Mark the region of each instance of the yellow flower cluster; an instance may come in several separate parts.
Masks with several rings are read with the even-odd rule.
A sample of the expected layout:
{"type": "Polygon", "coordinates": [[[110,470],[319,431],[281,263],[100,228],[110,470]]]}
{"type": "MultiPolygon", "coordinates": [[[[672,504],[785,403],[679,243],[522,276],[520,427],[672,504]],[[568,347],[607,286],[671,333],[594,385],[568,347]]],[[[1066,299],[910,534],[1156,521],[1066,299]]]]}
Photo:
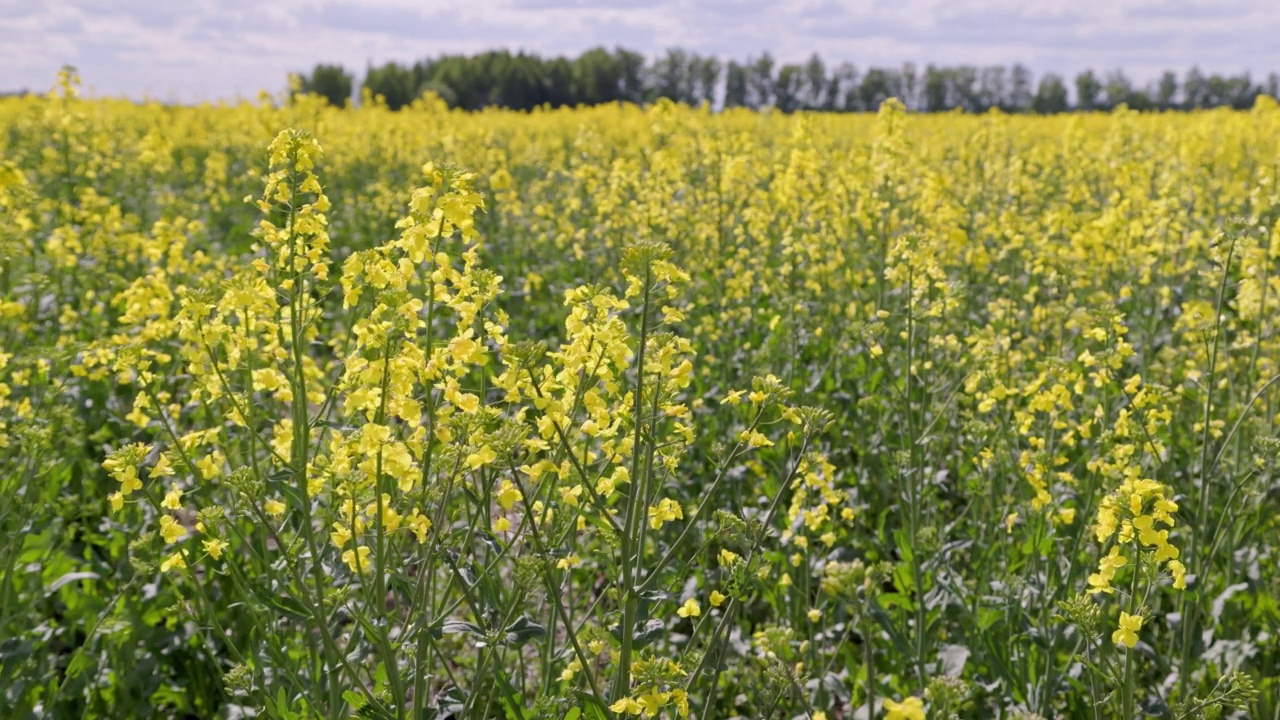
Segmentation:
{"type": "Polygon", "coordinates": [[[1136,553],[1146,553],[1154,563],[1163,564],[1173,579],[1173,588],[1185,589],[1186,567],[1178,560],[1180,552],[1169,540],[1169,530],[1175,523],[1172,513],[1178,510],[1178,503],[1166,497],[1166,488],[1155,481],[1138,478],[1124,481],[1118,489],[1104,497],[1100,503],[1094,528],[1095,538],[1102,544],[1114,537],[1116,541],[1109,553],[1099,561],[1098,571],[1088,578],[1091,593],[1113,593],[1111,583],[1117,571],[1129,563],[1122,549],[1131,545],[1136,553]]]}
{"type": "Polygon", "coordinates": [[[641,685],[635,694],[620,699],[609,706],[610,711],[623,715],[633,715],[648,718],[655,718],[663,713],[664,708],[673,707],[679,717],[686,718],[690,715],[689,695],[685,689],[670,686],[688,674],[676,661],[653,659],[651,660],[638,660],[633,664],[632,671],[641,681],[641,685]]]}

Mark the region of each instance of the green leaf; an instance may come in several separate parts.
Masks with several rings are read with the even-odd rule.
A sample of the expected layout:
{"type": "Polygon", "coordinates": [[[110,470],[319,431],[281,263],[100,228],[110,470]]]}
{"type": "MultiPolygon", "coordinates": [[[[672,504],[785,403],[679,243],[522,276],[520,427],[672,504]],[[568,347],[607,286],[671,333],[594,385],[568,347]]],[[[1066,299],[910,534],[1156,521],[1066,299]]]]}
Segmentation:
{"type": "Polygon", "coordinates": [[[980,631],[987,631],[1003,620],[1003,613],[999,610],[987,607],[979,607],[977,614],[977,626],[980,631]]]}
{"type": "Polygon", "coordinates": [[[354,710],[358,712],[366,705],[366,700],[364,696],[353,690],[348,690],[343,692],[342,696],[344,700],[354,710]]]}
{"type": "Polygon", "coordinates": [[[478,626],[472,623],[458,620],[448,620],[442,623],[441,628],[442,633],[449,634],[454,634],[465,633],[479,636],[483,635],[482,629],[478,626]]]}
{"type": "MultiPolygon", "coordinates": [[[[591,693],[579,689],[577,695],[580,705],[577,709],[581,714],[589,717],[593,720],[610,720],[615,716],[604,707],[591,693]]],[[[566,720],[572,716],[567,713],[566,720]]]]}
{"type": "Polygon", "coordinates": [[[914,577],[909,566],[908,561],[904,561],[895,568],[893,577],[895,586],[899,591],[905,595],[909,595],[915,588],[914,577]]]}
{"type": "Polygon", "coordinates": [[[101,577],[98,573],[90,572],[71,572],[63,575],[48,585],[45,589],[46,596],[51,595],[69,583],[82,580],[95,580],[101,577]]]}
{"type": "Polygon", "coordinates": [[[877,622],[888,634],[898,652],[905,657],[914,657],[915,653],[908,640],[899,630],[888,615],[878,604],[873,602],[868,604],[872,615],[877,622]]]}
{"type": "Polygon", "coordinates": [[[643,628],[634,634],[633,639],[633,648],[637,650],[643,648],[664,634],[665,628],[663,621],[656,619],[651,619],[644,624],[643,628]]]}
{"type": "Polygon", "coordinates": [[[286,595],[267,596],[268,603],[283,614],[296,619],[311,621],[311,614],[301,602],[294,597],[286,595]]]}
{"type": "Polygon", "coordinates": [[[547,628],[532,622],[526,615],[522,615],[505,629],[508,644],[518,648],[533,638],[545,636],[547,628]]]}
{"type": "Polygon", "coordinates": [[[466,706],[469,695],[465,690],[456,686],[451,686],[438,695],[436,701],[440,712],[445,716],[460,716],[466,706]]]}

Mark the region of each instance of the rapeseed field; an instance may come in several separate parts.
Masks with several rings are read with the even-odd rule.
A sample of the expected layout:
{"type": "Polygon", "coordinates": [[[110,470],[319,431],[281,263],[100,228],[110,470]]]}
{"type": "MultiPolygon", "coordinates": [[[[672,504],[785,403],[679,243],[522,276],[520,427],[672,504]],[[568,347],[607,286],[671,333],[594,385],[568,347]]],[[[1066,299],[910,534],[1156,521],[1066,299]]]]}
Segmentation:
{"type": "Polygon", "coordinates": [[[1264,96],[1247,112],[913,115],[892,99],[871,115],[708,110],[667,103],[533,111],[452,111],[430,95],[395,113],[374,99],[340,110],[312,96],[193,107],[80,98],[76,76],[66,72],[50,95],[0,100],[0,717],[121,718],[957,718],[1280,718],[1280,186],[1280,106],[1264,96]]]}

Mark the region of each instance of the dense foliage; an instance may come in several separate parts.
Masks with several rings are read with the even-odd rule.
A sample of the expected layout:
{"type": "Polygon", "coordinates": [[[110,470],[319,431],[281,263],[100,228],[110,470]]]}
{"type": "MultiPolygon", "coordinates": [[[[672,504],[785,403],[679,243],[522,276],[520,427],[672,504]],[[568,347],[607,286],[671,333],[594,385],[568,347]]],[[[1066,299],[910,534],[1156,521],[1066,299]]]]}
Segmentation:
{"type": "Polygon", "coordinates": [[[1280,711],[1278,360],[1280,108],[1265,96],[1248,112],[910,116],[892,99],[874,115],[712,113],[675,104],[467,114],[429,96],[394,114],[383,104],[340,110],[309,94],[282,104],[182,107],[77,98],[72,74],[47,97],[0,99],[0,604],[0,717],[427,718],[796,717],[1275,717],[1280,711]]]}
{"type": "MultiPolygon", "coordinates": [[[[1262,82],[1255,82],[1247,72],[1239,75],[1206,74],[1194,66],[1181,77],[1169,70],[1148,85],[1138,85],[1120,69],[1101,74],[1087,68],[1070,80],[1049,71],[1037,80],[1025,65],[1002,66],[940,65],[860,68],[849,62],[831,66],[815,53],[804,63],[779,63],[767,52],[739,63],[675,48],[649,61],[640,53],[623,49],[595,48],[575,57],[544,58],[531,53],[496,50],[470,55],[446,55],[406,65],[395,62],[368,68],[360,86],[371,94],[382,96],[391,109],[403,108],[424,92],[435,92],[452,107],[474,110],[495,106],[526,111],[545,104],[554,107],[626,102],[643,103],[663,98],[695,106],[705,102],[717,107],[777,108],[782,111],[817,110],[829,112],[874,111],[889,97],[899,98],[908,109],[933,113],[958,109],[979,113],[995,107],[1008,112],[1060,113],[1072,110],[1110,110],[1122,104],[1138,110],[1182,110],[1225,106],[1240,109],[1250,108],[1258,94],[1280,94],[1280,75],[1272,73],[1262,82]]],[[[300,78],[304,90],[322,86],[341,67],[322,64],[300,78]]],[[[337,96],[315,89],[339,107],[353,94],[351,79],[337,96]]]]}

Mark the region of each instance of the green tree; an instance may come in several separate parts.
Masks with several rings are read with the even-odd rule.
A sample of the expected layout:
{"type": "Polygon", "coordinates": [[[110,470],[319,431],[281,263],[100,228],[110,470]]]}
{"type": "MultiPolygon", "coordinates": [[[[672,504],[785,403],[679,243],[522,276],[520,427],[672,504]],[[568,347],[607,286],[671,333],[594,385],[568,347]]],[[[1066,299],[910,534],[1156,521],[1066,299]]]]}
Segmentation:
{"type": "Polygon", "coordinates": [[[562,56],[544,62],[545,72],[546,97],[545,102],[553,107],[571,106],[577,103],[573,91],[573,67],[571,62],[562,56]]]}
{"type": "Polygon", "coordinates": [[[1010,83],[1006,109],[1013,112],[1024,112],[1031,109],[1033,97],[1032,92],[1032,85],[1033,79],[1030,70],[1020,63],[1012,67],[1010,73],[1010,83]]]}
{"type": "Polygon", "coordinates": [[[1006,69],[1002,66],[991,66],[982,69],[979,74],[978,86],[979,110],[984,111],[991,108],[1004,107],[1006,96],[1006,69]]]}
{"type": "Polygon", "coordinates": [[[898,79],[894,71],[881,68],[870,68],[863,77],[859,90],[861,107],[866,110],[877,110],[882,102],[895,95],[895,91],[898,79]]]}
{"type": "Polygon", "coordinates": [[[1076,77],[1076,105],[1079,110],[1092,110],[1098,108],[1101,93],[1103,88],[1101,83],[1095,74],[1090,68],[1079,73],[1076,77]]]}
{"type": "Polygon", "coordinates": [[[692,75],[690,71],[692,57],[685,50],[671,47],[652,67],[649,72],[650,98],[666,98],[681,103],[693,104],[694,100],[692,75]]]}
{"type": "Polygon", "coordinates": [[[857,83],[858,75],[856,67],[852,64],[845,62],[833,71],[828,81],[823,109],[832,110],[843,110],[849,97],[854,94],[857,83]]]}
{"type": "Polygon", "coordinates": [[[586,51],[573,62],[574,89],[576,102],[591,105],[614,102],[620,99],[622,90],[621,65],[616,57],[605,48],[601,47],[586,51]]]}
{"type": "Polygon", "coordinates": [[[615,55],[619,66],[620,88],[620,98],[625,101],[638,104],[644,102],[644,81],[645,63],[644,56],[637,52],[616,48],[615,55]]]}
{"type": "Polygon", "coordinates": [[[727,66],[726,73],[724,105],[727,108],[748,106],[748,69],[734,61],[730,61],[727,66]]]}
{"type": "Polygon", "coordinates": [[[335,64],[317,64],[310,74],[299,74],[301,92],[315,94],[325,98],[331,104],[337,107],[343,107],[351,99],[354,85],[354,76],[345,70],[343,66],[335,64]]]}
{"type": "Polygon", "coordinates": [[[775,61],[769,53],[765,52],[758,58],[748,60],[747,84],[748,88],[748,106],[756,108],[772,105],[774,101],[774,71],[775,61]]]}
{"type": "Polygon", "coordinates": [[[914,108],[918,107],[917,89],[918,85],[917,69],[914,63],[908,62],[903,64],[898,74],[898,86],[894,94],[909,108],[914,108]]]}
{"type": "Polygon", "coordinates": [[[788,64],[780,68],[774,84],[774,104],[780,110],[787,113],[794,112],[802,107],[806,82],[804,70],[800,65],[788,64]]]}
{"type": "Polygon", "coordinates": [[[713,56],[700,57],[694,56],[690,59],[689,70],[691,81],[692,97],[693,104],[714,103],[721,73],[721,62],[713,56]]]}
{"type": "Polygon", "coordinates": [[[931,64],[926,67],[924,75],[923,102],[924,109],[929,112],[941,112],[949,108],[950,72],[949,68],[940,68],[931,64]]]}
{"type": "Polygon", "coordinates": [[[1158,83],[1156,97],[1156,103],[1159,108],[1167,110],[1175,106],[1176,98],[1179,87],[1177,76],[1173,71],[1165,71],[1162,75],[1158,83]]]}
{"type": "Polygon", "coordinates": [[[408,105],[418,96],[418,86],[413,70],[394,62],[390,62],[382,66],[369,68],[362,86],[375,94],[383,97],[389,108],[396,110],[408,105]]]}
{"type": "Polygon", "coordinates": [[[1040,114],[1053,114],[1065,112],[1069,109],[1068,90],[1063,78],[1059,75],[1052,73],[1048,73],[1041,78],[1034,98],[1031,107],[1034,112],[1040,114]]]}
{"type": "Polygon", "coordinates": [[[813,53],[804,66],[804,85],[802,93],[802,105],[808,109],[831,109],[827,102],[827,76],[825,64],[817,53],[813,53]]]}
{"type": "Polygon", "coordinates": [[[1183,106],[1188,109],[1208,106],[1210,96],[1209,92],[1208,81],[1198,67],[1192,67],[1187,73],[1183,85],[1183,106]]]}
{"type": "Polygon", "coordinates": [[[1116,69],[1107,74],[1105,85],[1105,98],[1104,107],[1111,109],[1123,104],[1135,109],[1143,109],[1151,103],[1144,93],[1134,89],[1127,75],[1121,70],[1116,69]]]}
{"type": "Polygon", "coordinates": [[[975,112],[981,109],[982,105],[978,86],[979,72],[977,68],[967,65],[961,65],[951,70],[951,100],[947,108],[960,107],[970,112],[975,112]]]}

